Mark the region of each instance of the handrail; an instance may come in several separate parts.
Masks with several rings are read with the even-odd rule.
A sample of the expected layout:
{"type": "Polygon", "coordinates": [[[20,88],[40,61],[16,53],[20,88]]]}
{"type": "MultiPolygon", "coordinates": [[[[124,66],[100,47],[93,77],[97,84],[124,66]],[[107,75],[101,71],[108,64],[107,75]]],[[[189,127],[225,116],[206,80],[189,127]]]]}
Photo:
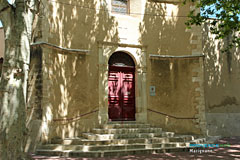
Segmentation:
{"type": "Polygon", "coordinates": [[[197,119],[199,118],[189,117],[178,117],[166,114],[167,113],[164,113],[150,109],[146,109],[149,111],[163,115],[169,117],[176,119],[197,119]]]}
{"type": "Polygon", "coordinates": [[[46,42],[34,42],[36,43],[32,43],[31,46],[41,45],[45,45],[50,47],[54,47],[52,48],[63,50],[73,52],[78,52],[85,53],[85,54],[89,53],[89,50],[79,49],[63,48],[65,47],[58,46],[54,44],[46,42]]]}
{"type": "Polygon", "coordinates": [[[183,55],[179,56],[167,55],[160,55],[150,54],[149,57],[151,58],[155,58],[153,57],[158,58],[196,58],[203,57],[204,59],[205,55],[201,54],[197,55],[183,55]]]}
{"type": "Polygon", "coordinates": [[[71,118],[65,118],[53,119],[54,122],[61,121],[73,121],[78,120],[83,117],[85,116],[96,112],[99,111],[98,109],[96,110],[94,110],[90,112],[82,114],[83,115],[79,115],[75,117],[71,118]]]}

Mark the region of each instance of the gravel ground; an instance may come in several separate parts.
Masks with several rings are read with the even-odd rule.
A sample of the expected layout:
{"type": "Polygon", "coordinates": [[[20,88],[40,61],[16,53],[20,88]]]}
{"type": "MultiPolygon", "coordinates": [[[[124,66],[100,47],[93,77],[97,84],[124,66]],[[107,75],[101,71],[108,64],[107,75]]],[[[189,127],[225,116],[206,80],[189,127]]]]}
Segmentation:
{"type": "Polygon", "coordinates": [[[216,148],[210,148],[204,149],[200,148],[192,150],[188,152],[168,153],[155,154],[145,155],[133,155],[118,157],[95,158],[70,158],[52,157],[38,156],[34,155],[31,157],[35,160],[183,160],[187,159],[196,160],[226,160],[240,160],[240,137],[232,137],[228,138],[223,138],[219,140],[215,143],[221,145],[220,147],[216,148]],[[203,153],[203,152],[207,152],[208,153],[203,153]]]}

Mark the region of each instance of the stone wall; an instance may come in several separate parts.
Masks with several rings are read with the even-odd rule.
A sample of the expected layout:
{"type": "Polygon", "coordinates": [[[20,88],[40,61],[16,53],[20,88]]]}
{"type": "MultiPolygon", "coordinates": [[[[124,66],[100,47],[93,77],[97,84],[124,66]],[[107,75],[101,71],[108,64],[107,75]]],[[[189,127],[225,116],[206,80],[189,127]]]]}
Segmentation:
{"type": "Polygon", "coordinates": [[[43,73],[43,86],[42,90],[43,94],[42,102],[43,112],[43,139],[46,140],[56,137],[62,138],[67,137],[72,137],[79,136],[81,132],[87,131],[94,126],[98,125],[97,116],[97,111],[83,117],[80,116],[88,113],[98,109],[98,80],[96,76],[97,74],[97,65],[90,65],[89,56],[84,54],[67,52],[50,48],[43,47],[43,63],[42,67],[43,73]]]}
{"type": "Polygon", "coordinates": [[[198,59],[184,60],[179,60],[175,59],[172,61],[166,60],[149,60],[149,54],[179,56],[199,53],[200,40],[197,27],[192,31],[187,31],[184,23],[187,18],[183,16],[189,12],[190,8],[189,4],[183,6],[175,1],[151,1],[143,0],[139,1],[135,0],[130,4],[133,5],[131,13],[127,15],[115,14],[111,13],[111,0],[107,0],[99,1],[95,0],[83,1],[70,1],[68,6],[62,0],[58,1],[46,1],[43,13],[41,30],[42,32],[38,40],[50,43],[61,48],[90,50],[88,55],[68,52],[51,48],[42,47],[42,96],[41,101],[43,117],[42,130],[43,140],[48,140],[54,137],[58,137],[62,138],[76,136],[82,132],[87,131],[100,123],[108,121],[108,59],[113,52],[120,51],[127,53],[133,57],[136,63],[136,119],[142,122],[147,122],[147,113],[150,118],[152,113],[148,113],[147,108],[149,107],[155,109],[160,106],[161,111],[171,112],[175,106],[169,103],[173,100],[175,105],[179,102],[180,105],[177,106],[180,110],[189,109],[189,113],[181,112],[174,112],[175,116],[189,116],[198,120],[186,120],[187,126],[183,129],[180,121],[170,120],[171,127],[165,124],[165,119],[160,121],[156,116],[156,120],[148,119],[156,125],[164,124],[165,128],[179,132],[200,133],[203,129],[198,125],[204,123],[202,112],[203,107],[202,76],[202,60],[198,59]],[[163,100],[160,96],[167,97],[162,93],[158,95],[156,100],[150,97],[147,92],[150,85],[155,85],[159,87],[164,87],[165,83],[159,86],[164,81],[162,77],[155,76],[160,73],[165,74],[170,74],[171,77],[169,87],[164,89],[169,93],[172,93],[171,98],[163,100]],[[90,112],[95,109],[99,106],[99,112],[73,121],[68,119],[74,119],[80,115],[90,112]],[[186,85],[193,95],[186,91],[177,80],[186,81],[186,85]],[[163,106],[168,103],[172,108],[167,109],[163,106]],[[178,96],[175,92],[174,86],[178,93],[184,95],[178,96]],[[167,70],[158,70],[159,67],[167,68],[167,70]],[[181,100],[186,95],[187,101],[181,100]],[[170,66],[174,68],[169,70],[170,66]],[[188,72],[184,71],[186,67],[188,72]],[[189,107],[194,104],[193,108],[189,107]]]}
{"type": "Polygon", "coordinates": [[[41,119],[42,115],[42,110],[41,106],[42,94],[42,50],[40,46],[36,46],[38,47],[31,47],[30,64],[30,68],[28,80],[28,100],[27,98],[28,109],[32,109],[36,111],[33,111],[38,113],[36,119],[41,119]]]}
{"type": "Polygon", "coordinates": [[[30,68],[28,77],[27,98],[27,116],[26,125],[28,129],[28,136],[27,138],[25,151],[28,152],[34,152],[38,143],[41,138],[41,133],[42,113],[43,113],[42,108],[42,96],[43,98],[42,89],[42,51],[41,47],[37,46],[33,46],[35,47],[31,47],[30,64],[29,68],[30,68]]]}
{"type": "Polygon", "coordinates": [[[147,64],[148,68],[147,76],[148,80],[147,90],[149,91],[151,85],[156,87],[156,96],[152,96],[148,93],[148,109],[161,112],[164,114],[158,114],[148,110],[148,118],[151,123],[162,127],[167,130],[171,130],[180,133],[185,133],[206,134],[205,100],[204,97],[204,78],[203,65],[204,59],[202,56],[202,38],[201,27],[197,26],[187,29],[185,23],[188,18],[179,16],[180,15],[187,15],[193,6],[191,3],[183,6],[179,3],[172,3],[165,1],[154,1],[146,2],[145,11],[148,14],[144,16],[143,20],[141,23],[140,30],[142,33],[140,41],[142,44],[147,46],[147,55],[150,59],[147,64]],[[161,14],[163,16],[153,16],[151,15],[161,14]],[[171,16],[169,16],[170,10],[171,12],[171,16]]]}
{"type": "Polygon", "coordinates": [[[114,18],[109,15],[110,13],[106,11],[107,4],[104,1],[91,0],[87,1],[77,1],[67,2],[72,4],[70,5],[64,5],[66,2],[61,3],[61,1],[47,1],[46,6],[45,15],[50,15],[42,19],[42,32],[43,37],[42,40],[57,46],[69,49],[80,49],[89,50],[89,54],[73,53],[66,51],[43,47],[43,65],[42,69],[43,73],[43,94],[44,96],[42,100],[43,112],[43,139],[47,140],[53,137],[70,137],[79,135],[82,131],[88,131],[92,127],[98,125],[98,112],[94,112],[89,115],[79,118],[79,116],[96,110],[100,105],[98,92],[99,94],[99,70],[101,67],[99,63],[99,56],[98,45],[99,41],[107,41],[117,43],[119,39],[117,31],[117,23],[114,18]],[[59,120],[65,118],[69,120],[59,120]],[[85,6],[83,7],[74,7],[76,6],[85,6]]]}
{"type": "Polygon", "coordinates": [[[210,34],[208,25],[206,24],[204,27],[204,31],[203,38],[205,59],[204,65],[205,71],[205,87],[206,109],[206,114],[208,134],[211,135],[234,136],[239,136],[240,130],[240,125],[239,127],[240,119],[240,70],[240,49],[233,48],[230,52],[226,52],[220,51],[227,46],[231,37],[224,40],[216,40],[214,35],[210,34]]]}
{"type": "Polygon", "coordinates": [[[145,5],[144,13],[143,18],[139,25],[139,30],[140,34],[139,41],[143,46],[147,46],[147,51],[146,49],[147,54],[166,55],[178,56],[185,55],[192,55],[193,50],[197,47],[195,43],[193,45],[192,41],[195,37],[190,31],[186,30],[186,26],[185,24],[187,17],[182,16],[188,14],[190,10],[190,4],[184,5],[180,3],[161,3],[161,1],[155,2],[157,1],[147,1],[145,5]]]}
{"type": "Polygon", "coordinates": [[[200,81],[202,77],[198,71],[201,63],[202,57],[196,57],[194,58],[153,58],[151,61],[151,75],[150,86],[155,86],[156,91],[155,95],[149,95],[148,114],[148,118],[150,123],[160,126],[165,130],[174,131],[178,133],[185,133],[204,134],[204,126],[200,126],[200,123],[205,122],[200,115],[205,112],[198,109],[201,104],[199,100],[203,95],[200,89],[201,87],[201,81],[200,81]],[[161,114],[155,113],[157,112],[161,112],[161,114]]]}

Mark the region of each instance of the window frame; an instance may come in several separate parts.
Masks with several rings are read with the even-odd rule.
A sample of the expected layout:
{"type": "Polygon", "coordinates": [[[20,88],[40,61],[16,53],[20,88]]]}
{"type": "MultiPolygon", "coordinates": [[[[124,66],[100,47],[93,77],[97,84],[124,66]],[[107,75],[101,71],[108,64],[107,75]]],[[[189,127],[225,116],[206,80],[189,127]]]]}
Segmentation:
{"type": "Polygon", "coordinates": [[[117,1],[115,0],[111,0],[111,12],[115,14],[129,15],[130,13],[130,0],[126,0],[127,2],[126,8],[127,12],[126,13],[124,12],[125,13],[121,12],[113,11],[113,6],[118,7],[122,7],[121,6],[115,5],[113,5],[113,1],[117,1]]]}

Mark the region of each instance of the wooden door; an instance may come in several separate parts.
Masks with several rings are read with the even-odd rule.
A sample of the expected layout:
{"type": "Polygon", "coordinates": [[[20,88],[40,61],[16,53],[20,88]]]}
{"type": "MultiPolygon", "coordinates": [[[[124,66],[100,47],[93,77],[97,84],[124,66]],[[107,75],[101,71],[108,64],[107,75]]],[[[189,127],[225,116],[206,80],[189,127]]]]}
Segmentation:
{"type": "Polygon", "coordinates": [[[109,115],[109,119],[113,121],[130,120],[135,120],[135,85],[134,72],[134,68],[132,67],[124,67],[110,66],[109,69],[108,84],[108,88],[109,92],[108,95],[109,115]]]}

